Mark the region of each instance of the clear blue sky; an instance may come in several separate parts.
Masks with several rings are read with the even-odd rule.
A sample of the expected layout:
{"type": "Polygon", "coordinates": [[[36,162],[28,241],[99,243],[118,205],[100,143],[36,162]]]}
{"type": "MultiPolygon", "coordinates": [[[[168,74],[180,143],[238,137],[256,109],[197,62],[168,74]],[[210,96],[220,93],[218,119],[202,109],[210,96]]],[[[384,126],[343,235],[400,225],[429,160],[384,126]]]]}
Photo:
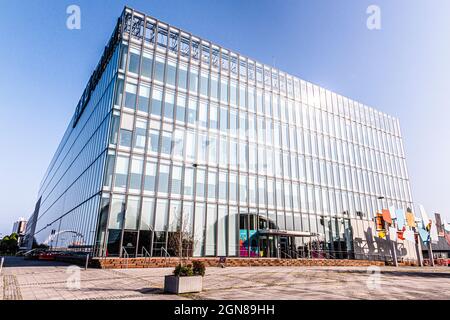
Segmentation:
{"type": "Polygon", "coordinates": [[[450,0],[413,1],[409,0],[367,0],[324,1],[288,0],[284,1],[264,0],[210,0],[82,1],[78,0],[14,1],[0,0],[0,10],[3,14],[0,20],[1,61],[0,84],[0,178],[0,233],[10,233],[14,219],[23,216],[28,217],[34,209],[39,183],[72,115],[84,87],[99,59],[102,51],[125,4],[265,63],[272,64],[274,60],[276,67],[400,118],[404,136],[414,199],[415,203],[423,203],[428,212],[441,212],[450,221],[450,101],[448,94],[450,87],[450,0]],[[72,4],[80,5],[82,12],[82,30],[72,32],[66,28],[66,7],[72,4]],[[382,31],[369,31],[366,27],[366,8],[373,3],[381,7],[382,31]]]}

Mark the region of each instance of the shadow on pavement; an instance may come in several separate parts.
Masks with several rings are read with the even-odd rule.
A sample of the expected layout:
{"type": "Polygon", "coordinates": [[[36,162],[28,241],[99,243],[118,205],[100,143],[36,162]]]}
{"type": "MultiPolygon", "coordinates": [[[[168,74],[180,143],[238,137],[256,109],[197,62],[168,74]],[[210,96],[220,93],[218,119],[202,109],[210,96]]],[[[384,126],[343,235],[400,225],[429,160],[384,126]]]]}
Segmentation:
{"type": "Polygon", "coordinates": [[[4,257],[5,259],[4,263],[3,268],[24,267],[47,267],[66,266],[71,265],[63,262],[55,261],[31,260],[27,260],[22,257],[15,257],[7,256],[9,257],[4,257]]]}

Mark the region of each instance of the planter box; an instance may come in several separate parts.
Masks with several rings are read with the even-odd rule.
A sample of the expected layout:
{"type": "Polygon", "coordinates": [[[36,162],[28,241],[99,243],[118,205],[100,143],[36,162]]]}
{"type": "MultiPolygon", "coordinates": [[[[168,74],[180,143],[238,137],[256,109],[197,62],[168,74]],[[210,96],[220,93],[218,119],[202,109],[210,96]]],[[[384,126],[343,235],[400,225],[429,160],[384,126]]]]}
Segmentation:
{"type": "Polygon", "coordinates": [[[199,276],[185,277],[178,277],[171,275],[169,276],[165,276],[164,291],[165,292],[177,294],[192,293],[197,293],[202,291],[202,283],[203,277],[199,276]]]}

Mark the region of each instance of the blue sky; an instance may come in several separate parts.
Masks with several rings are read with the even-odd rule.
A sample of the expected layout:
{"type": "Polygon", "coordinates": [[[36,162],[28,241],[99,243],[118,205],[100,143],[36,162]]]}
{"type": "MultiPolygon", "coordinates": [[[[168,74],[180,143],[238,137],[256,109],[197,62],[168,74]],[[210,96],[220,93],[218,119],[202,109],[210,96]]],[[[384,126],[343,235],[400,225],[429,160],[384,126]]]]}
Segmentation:
{"type": "Polygon", "coordinates": [[[0,197],[0,233],[10,233],[14,219],[21,216],[28,217],[33,210],[40,181],[72,115],[84,87],[99,59],[103,49],[125,4],[136,8],[169,23],[265,63],[272,64],[281,69],[400,118],[405,142],[414,201],[423,204],[429,213],[440,212],[450,221],[450,125],[450,103],[448,97],[450,85],[450,18],[450,2],[446,0],[414,1],[402,0],[346,0],[342,1],[270,0],[221,0],[81,1],[77,0],[13,1],[0,0],[0,9],[4,14],[0,20],[1,61],[0,84],[0,166],[1,170],[0,197]],[[66,28],[66,7],[72,4],[80,5],[82,14],[82,29],[71,31],[66,28]],[[370,32],[366,27],[366,8],[374,3],[381,8],[382,30],[370,32]]]}

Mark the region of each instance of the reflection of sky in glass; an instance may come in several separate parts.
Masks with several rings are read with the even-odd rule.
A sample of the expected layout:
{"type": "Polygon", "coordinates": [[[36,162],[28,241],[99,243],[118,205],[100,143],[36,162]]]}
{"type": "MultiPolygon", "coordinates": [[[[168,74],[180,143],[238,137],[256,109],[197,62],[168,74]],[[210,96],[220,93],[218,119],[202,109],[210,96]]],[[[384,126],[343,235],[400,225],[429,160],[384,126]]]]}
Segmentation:
{"type": "Polygon", "coordinates": [[[20,216],[29,216],[33,209],[39,183],[57,146],[88,79],[99,59],[104,46],[125,3],[140,10],[241,53],[371,106],[400,118],[405,142],[414,200],[424,205],[429,214],[439,210],[450,221],[448,193],[450,189],[450,168],[447,160],[450,155],[450,127],[447,122],[450,115],[450,108],[446,93],[450,87],[450,46],[447,41],[450,31],[450,4],[447,0],[425,1],[351,0],[343,2],[290,0],[277,3],[268,0],[238,1],[183,0],[158,2],[138,1],[116,1],[105,7],[102,2],[78,1],[82,15],[81,31],[66,30],[66,4],[47,0],[38,2],[3,2],[2,9],[6,12],[16,12],[1,18],[0,23],[1,37],[3,41],[0,53],[3,69],[0,75],[0,129],[2,134],[0,163],[2,180],[0,191],[2,202],[0,213],[0,233],[9,233],[14,219],[20,216]],[[369,31],[366,27],[366,8],[373,3],[381,7],[382,31],[369,31]]]}

